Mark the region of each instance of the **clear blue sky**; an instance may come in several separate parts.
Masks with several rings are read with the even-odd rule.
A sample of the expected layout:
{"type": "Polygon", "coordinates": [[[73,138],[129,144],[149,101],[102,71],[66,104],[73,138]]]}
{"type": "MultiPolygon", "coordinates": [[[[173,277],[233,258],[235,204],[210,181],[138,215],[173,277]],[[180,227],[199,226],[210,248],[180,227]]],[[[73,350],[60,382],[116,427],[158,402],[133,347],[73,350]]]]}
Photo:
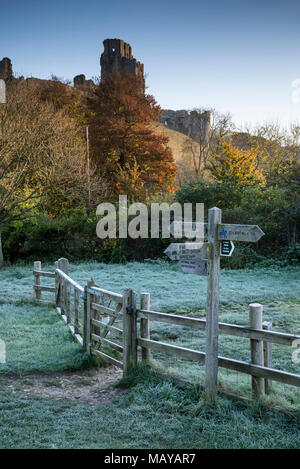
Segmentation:
{"type": "Polygon", "coordinates": [[[190,109],[194,107],[213,107],[222,112],[230,112],[237,125],[248,123],[262,122],[267,119],[278,120],[285,124],[292,120],[300,119],[300,104],[292,101],[292,82],[300,77],[300,0],[205,0],[152,0],[148,2],[141,0],[71,0],[0,0],[0,57],[11,57],[15,74],[47,78],[52,74],[70,79],[83,72],[87,78],[100,75],[99,61],[105,38],[119,38],[131,44],[134,57],[145,65],[149,93],[153,94],[163,108],[176,109],[190,109]]]}

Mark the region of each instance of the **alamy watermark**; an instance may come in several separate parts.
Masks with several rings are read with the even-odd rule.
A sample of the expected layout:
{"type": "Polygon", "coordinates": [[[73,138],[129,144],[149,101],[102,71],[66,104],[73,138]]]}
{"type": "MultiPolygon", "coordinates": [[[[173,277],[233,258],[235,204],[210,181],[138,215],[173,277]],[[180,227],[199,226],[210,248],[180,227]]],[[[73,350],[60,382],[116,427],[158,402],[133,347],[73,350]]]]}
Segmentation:
{"type": "Polygon", "coordinates": [[[171,233],[176,238],[187,238],[190,240],[203,241],[204,237],[204,203],[197,203],[194,205],[195,211],[195,218],[196,224],[193,220],[193,203],[187,203],[181,204],[176,202],[170,205],[166,203],[152,203],[150,207],[143,203],[139,202],[128,205],[127,195],[120,195],[118,203],[115,205],[111,203],[103,203],[99,204],[95,214],[101,217],[97,224],[96,231],[98,237],[102,239],[109,238],[130,238],[134,239],[141,238],[170,238],[171,233]],[[171,230],[171,217],[175,223],[171,230]]]}
{"type": "Polygon", "coordinates": [[[5,81],[2,79],[0,79],[0,103],[1,103],[5,104],[6,102],[6,88],[5,81]]]}
{"type": "Polygon", "coordinates": [[[6,345],[4,341],[0,339],[0,364],[6,363],[6,345]]]}
{"type": "Polygon", "coordinates": [[[292,95],[292,102],[296,104],[299,103],[300,103],[300,78],[293,80],[292,84],[291,82],[291,87],[293,88],[292,95]]]}
{"type": "Polygon", "coordinates": [[[295,349],[292,354],[292,362],[297,364],[300,363],[300,339],[295,339],[292,343],[292,347],[295,348],[295,349]]]}

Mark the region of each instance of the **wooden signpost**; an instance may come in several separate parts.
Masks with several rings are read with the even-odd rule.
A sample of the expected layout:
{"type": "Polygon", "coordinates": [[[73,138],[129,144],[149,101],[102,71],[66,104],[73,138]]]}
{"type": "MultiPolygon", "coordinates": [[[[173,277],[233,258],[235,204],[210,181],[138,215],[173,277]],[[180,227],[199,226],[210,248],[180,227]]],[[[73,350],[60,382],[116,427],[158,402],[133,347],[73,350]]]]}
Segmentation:
{"type": "Polygon", "coordinates": [[[264,234],[262,230],[256,225],[222,224],[222,212],[220,208],[215,207],[208,210],[208,223],[186,222],[174,221],[171,225],[170,230],[171,234],[175,235],[180,232],[183,236],[192,230],[195,232],[197,225],[202,229],[203,239],[207,237],[207,242],[183,243],[172,243],[165,251],[169,258],[173,260],[179,260],[180,266],[184,273],[189,273],[208,276],[207,289],[206,318],[206,343],[205,366],[205,387],[207,399],[212,402],[216,400],[217,396],[218,372],[218,334],[220,263],[220,256],[231,256],[235,247],[232,241],[257,242],[264,234]]]}
{"type": "Polygon", "coordinates": [[[208,253],[209,243],[171,243],[168,247],[164,252],[171,260],[175,260],[198,259],[207,259],[208,253]]]}
{"type": "Polygon", "coordinates": [[[264,234],[262,230],[256,225],[249,225],[227,224],[219,224],[219,240],[231,240],[249,242],[255,242],[259,240],[264,234]]]}
{"type": "Polygon", "coordinates": [[[185,273],[206,276],[208,275],[208,262],[205,260],[198,259],[194,259],[188,260],[190,259],[186,259],[184,260],[180,260],[179,263],[181,270],[185,273]]]}

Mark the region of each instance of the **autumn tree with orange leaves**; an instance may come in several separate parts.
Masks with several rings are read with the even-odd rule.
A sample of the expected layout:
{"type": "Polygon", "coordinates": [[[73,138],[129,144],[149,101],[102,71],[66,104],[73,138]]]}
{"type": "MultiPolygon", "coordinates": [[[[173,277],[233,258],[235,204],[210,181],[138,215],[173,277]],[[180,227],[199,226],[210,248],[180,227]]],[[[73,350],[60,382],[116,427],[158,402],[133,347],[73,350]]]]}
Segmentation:
{"type": "Polygon", "coordinates": [[[176,170],[171,151],[167,145],[167,138],[156,134],[150,129],[151,122],[157,119],[162,111],[152,95],[146,95],[141,89],[137,79],[133,76],[112,72],[109,77],[98,85],[92,97],[87,97],[91,157],[109,184],[112,198],[119,194],[127,194],[130,200],[142,200],[154,194],[158,194],[175,191],[176,186],[176,170]]]}

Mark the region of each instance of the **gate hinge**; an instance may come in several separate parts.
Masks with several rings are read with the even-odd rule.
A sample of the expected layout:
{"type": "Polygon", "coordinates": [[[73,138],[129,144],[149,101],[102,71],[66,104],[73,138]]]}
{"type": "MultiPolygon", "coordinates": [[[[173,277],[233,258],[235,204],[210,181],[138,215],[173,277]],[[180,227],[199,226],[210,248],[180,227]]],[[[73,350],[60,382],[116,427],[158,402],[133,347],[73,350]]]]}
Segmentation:
{"type": "Polygon", "coordinates": [[[126,312],[129,314],[133,314],[135,312],[135,308],[132,306],[127,306],[126,308],[126,312]]]}

